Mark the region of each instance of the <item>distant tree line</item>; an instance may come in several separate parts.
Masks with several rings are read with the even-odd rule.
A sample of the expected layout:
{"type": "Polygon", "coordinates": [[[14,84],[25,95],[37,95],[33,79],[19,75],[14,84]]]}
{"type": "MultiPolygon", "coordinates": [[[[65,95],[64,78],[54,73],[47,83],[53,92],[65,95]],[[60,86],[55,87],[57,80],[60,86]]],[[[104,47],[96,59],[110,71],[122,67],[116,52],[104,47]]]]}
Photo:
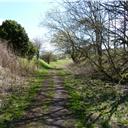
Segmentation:
{"type": "Polygon", "coordinates": [[[96,71],[102,74],[110,80],[115,81],[120,81],[118,80],[124,81],[127,79],[128,69],[128,1],[93,1],[81,0],[73,1],[67,0],[63,2],[63,8],[58,9],[53,11],[53,10],[46,15],[48,19],[46,24],[50,30],[52,35],[51,42],[55,44],[61,51],[70,55],[73,61],[77,64],[85,62],[89,63],[94,67],[96,71]]]}

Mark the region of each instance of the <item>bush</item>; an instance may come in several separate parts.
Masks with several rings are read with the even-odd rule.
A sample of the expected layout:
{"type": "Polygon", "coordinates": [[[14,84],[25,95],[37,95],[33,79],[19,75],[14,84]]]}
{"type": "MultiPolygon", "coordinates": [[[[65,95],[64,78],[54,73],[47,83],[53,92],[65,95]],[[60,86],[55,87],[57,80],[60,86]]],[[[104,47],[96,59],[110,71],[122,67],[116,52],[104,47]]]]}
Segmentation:
{"type": "Polygon", "coordinates": [[[24,56],[26,55],[29,49],[29,39],[27,34],[24,28],[19,24],[16,21],[12,20],[8,20],[4,21],[0,27],[0,38],[5,39],[9,42],[6,42],[9,47],[12,48],[17,55],[24,56]]]}
{"type": "Polygon", "coordinates": [[[38,48],[31,43],[33,42],[30,42],[29,45],[29,49],[27,55],[28,59],[31,60],[36,54],[37,56],[38,50],[38,48]]]}

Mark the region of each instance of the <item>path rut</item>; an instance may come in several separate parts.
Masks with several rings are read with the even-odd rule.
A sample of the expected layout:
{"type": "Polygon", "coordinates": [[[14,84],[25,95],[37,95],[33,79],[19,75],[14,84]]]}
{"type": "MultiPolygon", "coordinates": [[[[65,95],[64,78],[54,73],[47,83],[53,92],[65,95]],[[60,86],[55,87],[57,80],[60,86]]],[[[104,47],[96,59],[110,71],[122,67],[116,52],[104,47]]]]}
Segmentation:
{"type": "Polygon", "coordinates": [[[50,72],[48,76],[43,83],[43,85],[42,87],[35,98],[30,106],[29,106],[27,111],[23,118],[19,120],[15,123],[15,128],[75,128],[75,118],[74,118],[72,113],[68,110],[67,106],[68,100],[68,94],[65,90],[63,86],[63,80],[61,76],[57,75],[57,71],[53,70],[55,71],[50,71],[50,72]],[[51,86],[51,84],[53,81],[54,86],[51,86]]]}

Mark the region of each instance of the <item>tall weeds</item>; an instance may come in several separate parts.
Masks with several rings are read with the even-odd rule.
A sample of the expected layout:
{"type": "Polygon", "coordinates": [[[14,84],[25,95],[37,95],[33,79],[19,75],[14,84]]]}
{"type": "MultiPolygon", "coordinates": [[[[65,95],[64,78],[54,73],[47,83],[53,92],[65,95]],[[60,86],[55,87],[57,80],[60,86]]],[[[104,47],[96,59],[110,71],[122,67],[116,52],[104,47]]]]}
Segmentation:
{"type": "Polygon", "coordinates": [[[26,59],[22,58],[19,57],[14,54],[13,53],[7,46],[7,42],[5,41],[1,41],[0,39],[0,107],[1,105],[1,100],[4,104],[6,100],[6,96],[10,95],[16,92],[22,91],[23,92],[28,87],[26,86],[28,82],[27,81],[29,75],[33,73],[36,69],[36,65],[35,65],[34,61],[30,61],[26,59]]]}
{"type": "Polygon", "coordinates": [[[0,41],[0,66],[6,69],[8,69],[11,73],[21,76],[28,75],[28,74],[33,72],[36,68],[36,65],[33,63],[35,62],[29,61],[26,59],[20,58],[13,54],[13,52],[8,48],[7,47],[6,43],[7,44],[5,41],[0,41]]]}

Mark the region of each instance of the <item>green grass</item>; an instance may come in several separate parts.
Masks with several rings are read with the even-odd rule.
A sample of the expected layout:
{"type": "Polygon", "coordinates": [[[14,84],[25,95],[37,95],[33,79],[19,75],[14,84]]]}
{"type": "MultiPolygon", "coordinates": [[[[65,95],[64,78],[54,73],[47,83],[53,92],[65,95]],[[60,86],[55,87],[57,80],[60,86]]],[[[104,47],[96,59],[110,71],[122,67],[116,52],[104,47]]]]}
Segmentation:
{"type": "Polygon", "coordinates": [[[20,63],[21,61],[22,65],[27,67],[28,69],[28,66],[38,66],[40,68],[46,69],[50,69],[53,67],[44,61],[45,60],[40,59],[36,60],[38,59],[34,58],[32,60],[28,60],[24,58],[25,59],[21,58],[23,59],[20,58],[20,63]]]}
{"type": "Polygon", "coordinates": [[[16,119],[18,119],[24,114],[25,108],[26,108],[30,105],[32,100],[36,94],[40,89],[42,87],[43,75],[42,77],[43,74],[47,74],[46,70],[45,72],[40,70],[37,74],[36,72],[36,77],[34,77],[30,80],[29,81],[28,88],[27,88],[24,90],[19,90],[19,92],[15,92],[11,95],[8,98],[8,104],[5,104],[7,105],[3,107],[0,111],[1,115],[0,116],[0,128],[9,128],[7,127],[11,128],[10,123],[12,121],[16,119]],[[42,75],[42,71],[43,73],[42,75]],[[41,76],[42,76],[41,78],[40,76],[41,76]]]}
{"type": "Polygon", "coordinates": [[[26,65],[37,66],[40,68],[47,69],[62,68],[65,68],[63,67],[67,64],[70,64],[72,62],[71,59],[65,59],[59,60],[52,62],[49,64],[45,62],[45,61],[41,59],[38,60],[36,58],[32,59],[31,61],[29,61],[26,59],[20,59],[20,63],[21,62],[23,66],[26,66],[29,67],[26,65]]]}
{"type": "Polygon", "coordinates": [[[72,63],[72,60],[70,59],[60,59],[62,60],[58,60],[50,63],[51,67],[56,68],[64,68],[65,65],[72,63]]]}
{"type": "MultiPolygon", "coordinates": [[[[17,120],[21,118],[24,114],[25,113],[25,109],[30,105],[33,99],[42,86],[42,82],[48,77],[49,77],[48,73],[49,71],[49,69],[57,68],[63,66],[68,63],[71,62],[69,59],[63,60],[59,60],[55,62],[52,62],[51,65],[48,64],[44,61],[40,59],[38,61],[34,59],[30,61],[29,61],[25,59],[22,59],[20,60],[24,67],[25,66],[27,69],[27,66],[34,66],[38,65],[38,69],[39,68],[36,72],[35,71],[32,77],[30,77],[30,78],[27,85],[26,85],[27,87],[22,90],[17,90],[19,91],[14,92],[10,95],[7,98],[7,103],[0,111],[0,128],[11,128],[10,122],[11,123],[15,120],[17,120]]],[[[47,111],[49,103],[43,103],[45,104],[41,107],[47,111]]],[[[52,90],[49,92],[47,92],[50,97],[53,97],[54,93],[54,89],[52,92],[52,90]]],[[[53,81],[50,81],[50,78],[48,78],[49,84],[51,86],[55,85],[54,84],[53,81]]],[[[62,71],[61,71],[60,75],[66,75],[64,70],[62,71]]],[[[53,87],[52,87],[53,89],[55,88],[53,87]]],[[[12,127],[13,128],[13,124],[12,127]]]]}
{"type": "Polygon", "coordinates": [[[38,63],[38,65],[42,68],[48,69],[52,69],[53,67],[44,61],[45,60],[39,59],[37,63],[38,63]]]}
{"type": "Polygon", "coordinates": [[[118,85],[113,87],[111,83],[106,83],[100,80],[93,80],[83,77],[85,78],[77,78],[76,76],[70,75],[64,77],[65,81],[64,80],[65,88],[69,94],[69,102],[68,106],[71,111],[73,112],[77,119],[78,120],[77,125],[78,128],[83,128],[81,127],[88,128],[95,128],[98,126],[105,128],[107,128],[111,127],[111,122],[116,122],[124,125],[128,124],[126,115],[128,114],[128,100],[127,96],[124,96],[118,85]]]}

